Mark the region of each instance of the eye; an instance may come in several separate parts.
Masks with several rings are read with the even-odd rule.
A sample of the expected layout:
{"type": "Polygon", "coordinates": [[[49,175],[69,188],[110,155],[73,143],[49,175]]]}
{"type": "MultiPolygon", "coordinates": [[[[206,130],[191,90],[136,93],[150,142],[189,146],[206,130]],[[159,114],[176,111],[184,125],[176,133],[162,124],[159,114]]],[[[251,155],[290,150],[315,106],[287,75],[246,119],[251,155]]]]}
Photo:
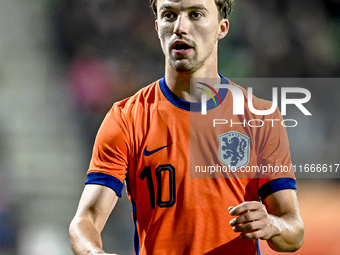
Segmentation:
{"type": "Polygon", "coordinates": [[[196,20],[202,17],[203,16],[202,13],[198,12],[199,11],[195,11],[190,13],[190,17],[195,20],[196,20]]]}
{"type": "Polygon", "coordinates": [[[173,20],[175,18],[175,14],[172,12],[168,11],[163,14],[163,18],[167,20],[173,20]]]}

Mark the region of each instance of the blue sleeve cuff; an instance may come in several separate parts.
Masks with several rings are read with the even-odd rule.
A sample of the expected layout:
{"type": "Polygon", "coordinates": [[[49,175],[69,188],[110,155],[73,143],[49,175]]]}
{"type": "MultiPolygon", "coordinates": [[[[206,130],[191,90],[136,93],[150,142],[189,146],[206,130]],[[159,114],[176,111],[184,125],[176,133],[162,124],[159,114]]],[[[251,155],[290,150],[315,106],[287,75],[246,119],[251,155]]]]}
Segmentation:
{"type": "Polygon", "coordinates": [[[120,180],[113,176],[101,173],[97,173],[95,172],[93,173],[89,173],[87,176],[87,182],[86,180],[85,184],[96,184],[106,186],[110,188],[115,191],[118,196],[121,197],[122,192],[123,188],[123,184],[120,180]]]}
{"type": "Polygon", "coordinates": [[[296,189],[296,180],[292,178],[279,178],[270,181],[261,186],[261,187],[258,192],[259,196],[260,197],[262,201],[269,195],[273,193],[281,190],[290,189],[296,189]]]}

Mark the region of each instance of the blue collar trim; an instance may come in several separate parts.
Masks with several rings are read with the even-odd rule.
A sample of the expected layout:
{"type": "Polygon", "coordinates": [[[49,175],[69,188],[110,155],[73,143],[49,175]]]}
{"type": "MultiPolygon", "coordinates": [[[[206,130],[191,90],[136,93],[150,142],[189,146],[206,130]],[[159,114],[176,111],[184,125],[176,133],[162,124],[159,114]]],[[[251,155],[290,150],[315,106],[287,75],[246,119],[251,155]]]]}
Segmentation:
{"type": "MultiPolygon", "coordinates": [[[[201,111],[201,103],[199,102],[191,102],[183,100],[172,92],[167,85],[164,76],[160,81],[160,88],[165,97],[175,106],[186,111],[197,112],[201,111]]],[[[215,102],[211,97],[211,99],[207,101],[207,110],[211,110],[220,105],[217,94],[216,96],[215,94],[214,98],[217,104],[215,106],[215,102]]],[[[228,89],[224,88],[220,88],[218,94],[222,102],[225,98],[227,94],[228,90],[228,89]]],[[[220,74],[219,74],[222,79],[222,84],[229,84],[229,83],[228,79],[227,79],[220,74]]]]}

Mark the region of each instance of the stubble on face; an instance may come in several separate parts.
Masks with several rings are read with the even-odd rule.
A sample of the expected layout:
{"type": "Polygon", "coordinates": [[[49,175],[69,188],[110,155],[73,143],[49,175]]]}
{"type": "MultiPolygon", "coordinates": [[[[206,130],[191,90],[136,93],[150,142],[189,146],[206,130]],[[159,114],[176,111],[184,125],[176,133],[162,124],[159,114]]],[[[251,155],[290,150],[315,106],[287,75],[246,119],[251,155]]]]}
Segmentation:
{"type": "Polygon", "coordinates": [[[176,39],[170,41],[168,45],[168,52],[169,56],[168,61],[170,65],[175,71],[185,73],[193,73],[200,69],[205,63],[209,56],[213,53],[215,45],[215,44],[210,45],[210,49],[207,51],[205,56],[200,57],[200,56],[197,50],[197,45],[195,41],[185,38],[181,36],[181,37],[174,38],[176,39]],[[171,46],[175,40],[184,40],[193,46],[193,54],[192,56],[184,55],[174,55],[171,50],[172,50],[171,46]]]}
{"type": "Polygon", "coordinates": [[[212,55],[217,54],[216,52],[218,29],[218,17],[217,8],[214,0],[159,0],[158,21],[156,24],[161,44],[166,60],[172,69],[178,72],[193,73],[204,67],[208,62],[212,55]],[[187,50],[178,48],[174,49],[176,40],[180,43],[188,44],[189,50],[187,50]],[[176,19],[178,14],[182,15],[183,20],[180,22],[186,22],[178,27],[175,25],[176,19]],[[195,19],[191,14],[195,12],[202,15],[195,19]],[[172,16],[170,14],[167,18],[165,15],[170,13],[175,12],[172,16]],[[179,13],[181,9],[183,9],[184,13],[179,13]]]}

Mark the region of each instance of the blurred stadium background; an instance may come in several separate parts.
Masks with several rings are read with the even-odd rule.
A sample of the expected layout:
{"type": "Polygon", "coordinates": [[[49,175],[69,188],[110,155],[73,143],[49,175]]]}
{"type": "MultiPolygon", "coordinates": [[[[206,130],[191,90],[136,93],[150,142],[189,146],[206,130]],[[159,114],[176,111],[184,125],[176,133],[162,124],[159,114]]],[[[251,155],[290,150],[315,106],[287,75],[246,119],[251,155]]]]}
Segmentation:
{"type": "MultiPolygon", "coordinates": [[[[113,103],[132,94],[142,87],[163,76],[164,60],[154,28],[154,18],[147,0],[0,0],[0,218],[0,255],[70,255],[68,236],[68,225],[74,214],[85,179],[95,133],[103,117],[113,103]]],[[[220,44],[219,72],[228,77],[340,77],[340,2],[336,0],[236,0],[235,8],[231,16],[230,34],[220,44]]],[[[299,128],[289,130],[294,164],[326,163],[331,164],[340,163],[339,102],[340,87],[336,84],[325,89],[322,85],[311,87],[313,116],[300,124],[299,128]]],[[[339,254],[340,202],[338,198],[340,183],[336,175],[333,179],[299,179],[298,192],[302,215],[306,225],[305,244],[296,254],[304,255],[339,254]]],[[[132,254],[133,224],[131,218],[131,207],[125,195],[119,202],[103,232],[104,246],[108,252],[115,252],[121,255],[132,254]]],[[[263,241],[262,244],[263,254],[273,254],[263,241]]]]}

